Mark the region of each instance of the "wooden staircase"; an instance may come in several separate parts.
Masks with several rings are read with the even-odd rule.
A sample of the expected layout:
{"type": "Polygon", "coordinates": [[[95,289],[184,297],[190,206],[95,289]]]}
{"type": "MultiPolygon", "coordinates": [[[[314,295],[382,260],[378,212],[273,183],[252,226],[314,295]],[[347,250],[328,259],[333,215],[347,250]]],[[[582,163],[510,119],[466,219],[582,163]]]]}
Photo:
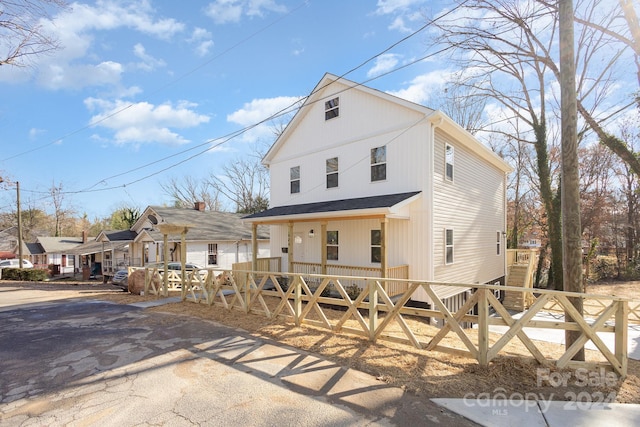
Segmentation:
{"type": "MultiPolygon", "coordinates": [[[[515,253],[508,257],[508,269],[506,285],[514,287],[531,288],[533,285],[533,274],[538,257],[536,251],[514,251],[515,253]]],[[[512,291],[506,291],[504,297],[503,304],[507,309],[521,311],[526,310],[532,303],[534,298],[531,293],[512,291]]]]}

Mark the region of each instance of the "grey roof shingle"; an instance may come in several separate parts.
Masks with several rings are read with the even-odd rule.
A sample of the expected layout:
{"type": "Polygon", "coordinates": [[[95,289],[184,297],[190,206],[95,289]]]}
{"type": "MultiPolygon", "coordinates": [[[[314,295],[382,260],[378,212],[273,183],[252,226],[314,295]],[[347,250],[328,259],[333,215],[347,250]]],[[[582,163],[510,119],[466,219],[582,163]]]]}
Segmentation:
{"type": "Polygon", "coordinates": [[[403,201],[420,193],[420,191],[401,193],[366,197],[309,203],[303,204],[274,207],[261,212],[246,216],[245,219],[285,216],[293,215],[347,211],[380,208],[389,208],[403,201]]]}
{"type": "MultiPolygon", "coordinates": [[[[186,236],[187,240],[192,241],[217,241],[250,240],[252,235],[250,224],[247,224],[242,221],[243,214],[213,211],[199,211],[194,209],[190,209],[156,206],[149,206],[162,220],[162,222],[172,224],[187,224],[191,225],[186,236]]],[[[259,226],[257,230],[257,239],[264,240],[269,239],[269,227],[265,226],[259,226]]],[[[154,239],[162,240],[162,234],[154,229],[148,232],[154,239]]]]}

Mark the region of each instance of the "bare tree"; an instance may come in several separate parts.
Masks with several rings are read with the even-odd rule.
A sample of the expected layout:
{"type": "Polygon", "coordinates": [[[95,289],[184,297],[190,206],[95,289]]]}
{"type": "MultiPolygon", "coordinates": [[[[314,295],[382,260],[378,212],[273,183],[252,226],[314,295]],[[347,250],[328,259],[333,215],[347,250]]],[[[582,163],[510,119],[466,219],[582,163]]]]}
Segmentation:
{"type": "Polygon", "coordinates": [[[435,106],[472,134],[476,134],[481,129],[485,126],[483,113],[487,100],[486,94],[479,93],[471,88],[455,80],[446,87],[440,103],[435,106]]]}
{"type": "Polygon", "coordinates": [[[0,5],[0,65],[26,66],[29,57],[50,53],[60,47],[57,40],[51,35],[47,33],[41,22],[48,17],[51,11],[62,8],[66,5],[65,0],[1,0],[0,5]]]}
{"type": "MultiPolygon", "coordinates": [[[[552,89],[561,81],[558,51],[558,11],[555,3],[551,6],[538,1],[513,2],[509,0],[468,0],[460,3],[455,13],[433,21],[433,26],[438,29],[435,43],[446,46],[462,70],[460,84],[468,86],[475,95],[486,95],[503,109],[502,125],[493,127],[492,131],[531,143],[535,149],[539,191],[545,207],[552,259],[550,282],[556,289],[562,289],[562,246],[560,222],[560,193],[554,179],[550,151],[554,143],[552,130],[560,127],[558,122],[549,120],[560,117],[558,100],[552,89]],[[526,133],[517,122],[523,123],[530,130],[526,133]]],[[[618,64],[625,47],[614,38],[587,26],[581,26],[577,36],[580,48],[576,53],[578,67],[577,76],[578,100],[577,107],[588,126],[595,130],[602,141],[636,170],[640,171],[640,161],[629,148],[608,137],[602,129],[603,123],[619,111],[619,107],[606,103],[608,90],[620,71],[618,64]],[[596,117],[594,111],[602,115],[596,117]]],[[[580,15],[590,19],[597,15],[603,27],[615,19],[615,11],[599,11],[600,5],[595,0],[580,1],[580,15]]]]}
{"type": "Polygon", "coordinates": [[[51,197],[51,202],[53,206],[53,235],[57,237],[61,236],[73,229],[73,217],[75,213],[65,199],[65,194],[62,184],[57,185],[53,183],[52,187],[48,190],[51,197]]]}
{"type": "Polygon", "coordinates": [[[221,210],[222,206],[219,200],[219,191],[207,180],[200,180],[190,176],[185,176],[179,179],[174,177],[165,182],[160,184],[161,189],[173,200],[174,206],[184,208],[192,208],[195,202],[204,202],[206,210],[215,211],[221,210]]]}
{"type": "Polygon", "coordinates": [[[223,195],[234,203],[236,212],[248,214],[259,212],[268,208],[269,202],[269,183],[268,170],[260,162],[261,156],[254,156],[247,159],[238,159],[223,168],[223,175],[217,175],[213,173],[210,176],[210,183],[215,188],[223,195]]]}

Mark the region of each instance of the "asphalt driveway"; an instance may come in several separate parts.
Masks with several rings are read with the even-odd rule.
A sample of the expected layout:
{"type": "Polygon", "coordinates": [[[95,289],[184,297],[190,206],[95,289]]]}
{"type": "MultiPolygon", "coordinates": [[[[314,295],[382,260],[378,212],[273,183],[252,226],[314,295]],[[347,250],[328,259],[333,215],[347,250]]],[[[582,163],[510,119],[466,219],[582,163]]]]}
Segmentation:
{"type": "Polygon", "coordinates": [[[471,426],[475,424],[434,404],[387,385],[364,373],[343,368],[309,353],[250,336],[241,331],[200,319],[163,313],[148,312],[143,308],[88,299],[66,299],[52,291],[44,293],[0,285],[0,422],[3,426],[62,425],[120,426],[141,425],[282,425],[448,425],[471,426]]]}

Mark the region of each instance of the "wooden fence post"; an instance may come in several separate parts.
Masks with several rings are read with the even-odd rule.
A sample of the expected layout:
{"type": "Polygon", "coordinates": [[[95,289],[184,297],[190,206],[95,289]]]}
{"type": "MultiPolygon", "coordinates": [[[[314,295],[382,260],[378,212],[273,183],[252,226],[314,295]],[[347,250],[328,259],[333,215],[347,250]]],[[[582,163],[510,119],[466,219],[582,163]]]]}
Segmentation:
{"type": "Polygon", "coordinates": [[[488,290],[484,289],[477,289],[478,297],[478,361],[481,366],[486,366],[488,363],[488,355],[489,345],[488,336],[489,332],[488,327],[488,302],[486,294],[488,290]]]}
{"type": "Polygon", "coordinates": [[[376,339],[376,331],[378,324],[378,314],[377,305],[378,295],[377,288],[375,279],[367,281],[369,289],[368,288],[369,296],[369,340],[375,343],[376,339]]]}
{"type": "Polygon", "coordinates": [[[250,310],[251,296],[251,288],[250,284],[253,279],[255,272],[251,273],[244,273],[246,274],[245,285],[244,283],[245,291],[245,313],[249,314],[250,310]]]}
{"type": "Polygon", "coordinates": [[[301,285],[301,277],[298,275],[294,275],[294,287],[295,285],[294,294],[294,305],[295,325],[300,327],[301,323],[302,304],[301,293],[302,288],[301,285]]]}
{"type": "Polygon", "coordinates": [[[621,370],[624,374],[622,379],[626,376],[628,361],[628,351],[627,347],[628,337],[628,323],[629,301],[617,301],[617,308],[615,314],[615,355],[620,363],[622,369],[621,370]]]}

